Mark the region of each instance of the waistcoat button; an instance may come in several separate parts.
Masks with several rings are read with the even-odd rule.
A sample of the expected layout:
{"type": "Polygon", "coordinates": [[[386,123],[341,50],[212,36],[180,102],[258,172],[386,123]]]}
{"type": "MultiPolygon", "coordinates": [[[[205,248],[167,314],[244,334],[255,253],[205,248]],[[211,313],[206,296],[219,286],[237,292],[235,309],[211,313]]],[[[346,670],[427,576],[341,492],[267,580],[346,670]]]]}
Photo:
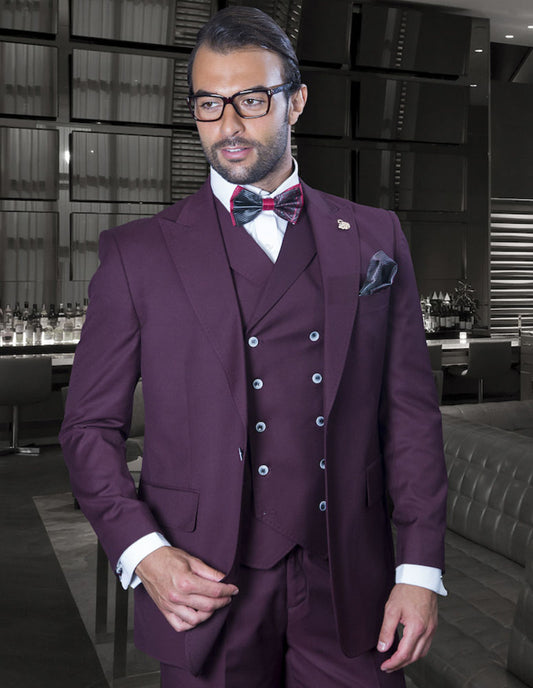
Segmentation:
{"type": "Polygon", "coordinates": [[[321,469],[325,469],[326,464],[326,460],[325,459],[321,459],[319,464],[321,469]]]}
{"type": "Polygon", "coordinates": [[[318,331],[312,331],[309,335],[309,339],[313,342],[318,341],[318,340],[320,337],[320,335],[318,331]]]}
{"type": "Polygon", "coordinates": [[[320,511],[324,512],[326,509],[326,501],[321,501],[319,505],[319,507],[320,511]]]}
{"type": "Polygon", "coordinates": [[[264,476],[265,476],[269,473],[269,469],[268,466],[264,465],[260,465],[258,468],[258,471],[259,475],[264,476]]]}
{"type": "Polygon", "coordinates": [[[248,345],[252,348],[254,348],[258,346],[259,341],[257,337],[253,336],[251,336],[248,340],[248,345]]]}
{"type": "Polygon", "coordinates": [[[257,378],[258,379],[254,379],[252,384],[254,389],[259,390],[263,387],[263,382],[261,379],[257,378]]]}
{"type": "Polygon", "coordinates": [[[312,381],[316,384],[318,384],[322,382],[322,375],[319,373],[314,373],[312,377],[312,381]]]}
{"type": "Polygon", "coordinates": [[[325,421],[323,416],[318,416],[315,421],[317,426],[321,427],[324,426],[325,421]]]}
{"type": "Polygon", "coordinates": [[[260,433],[264,432],[266,428],[266,424],[263,422],[258,422],[255,427],[257,432],[261,432],[260,433]]]}

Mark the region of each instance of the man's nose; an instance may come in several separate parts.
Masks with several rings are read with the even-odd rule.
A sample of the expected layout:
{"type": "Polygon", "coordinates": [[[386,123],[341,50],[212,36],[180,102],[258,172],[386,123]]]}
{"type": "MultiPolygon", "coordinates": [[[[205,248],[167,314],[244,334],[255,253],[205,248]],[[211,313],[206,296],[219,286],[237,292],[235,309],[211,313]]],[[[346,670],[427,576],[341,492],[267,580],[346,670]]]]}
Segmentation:
{"type": "Polygon", "coordinates": [[[223,134],[226,137],[234,135],[243,131],[244,127],[244,121],[238,114],[232,104],[228,103],[225,107],[220,122],[220,127],[223,134]]]}

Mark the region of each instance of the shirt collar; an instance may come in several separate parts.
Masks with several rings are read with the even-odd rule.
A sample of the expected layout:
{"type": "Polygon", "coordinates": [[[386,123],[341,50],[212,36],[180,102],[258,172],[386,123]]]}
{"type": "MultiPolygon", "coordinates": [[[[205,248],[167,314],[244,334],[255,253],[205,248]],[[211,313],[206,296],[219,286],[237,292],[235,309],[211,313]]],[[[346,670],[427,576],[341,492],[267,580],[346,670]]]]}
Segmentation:
{"type": "MultiPolygon", "coordinates": [[[[230,200],[234,192],[237,185],[226,180],[212,167],[210,169],[210,182],[212,191],[215,196],[224,206],[230,213],[230,200]]],[[[244,185],[244,187],[264,197],[272,197],[299,183],[298,168],[298,162],[293,158],[293,170],[289,177],[278,186],[273,192],[269,193],[252,185],[244,185]]]]}

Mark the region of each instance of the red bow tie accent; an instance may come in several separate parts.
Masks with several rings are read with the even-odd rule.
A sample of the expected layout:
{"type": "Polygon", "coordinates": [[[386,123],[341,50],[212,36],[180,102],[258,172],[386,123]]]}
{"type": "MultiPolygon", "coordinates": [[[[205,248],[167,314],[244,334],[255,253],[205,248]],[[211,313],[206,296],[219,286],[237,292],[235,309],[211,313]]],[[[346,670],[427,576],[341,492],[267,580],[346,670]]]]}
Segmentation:
{"type": "Polygon", "coordinates": [[[292,224],[295,224],[303,206],[303,194],[301,184],[296,184],[273,198],[264,198],[250,190],[237,186],[233,195],[230,201],[230,208],[232,216],[233,224],[241,226],[253,220],[264,210],[272,210],[278,215],[292,224]]]}

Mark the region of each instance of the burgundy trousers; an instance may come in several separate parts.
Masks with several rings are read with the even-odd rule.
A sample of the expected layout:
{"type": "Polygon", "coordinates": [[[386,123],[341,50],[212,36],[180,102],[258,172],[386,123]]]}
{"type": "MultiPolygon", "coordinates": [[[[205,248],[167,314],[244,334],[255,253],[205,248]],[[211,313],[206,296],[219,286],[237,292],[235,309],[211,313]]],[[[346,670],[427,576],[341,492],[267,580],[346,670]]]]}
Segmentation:
{"type": "Polygon", "coordinates": [[[328,565],[326,561],[310,557],[302,548],[296,548],[272,569],[260,570],[247,568],[242,572],[239,595],[234,598],[227,622],[202,674],[196,678],[186,670],[168,665],[161,665],[161,688],[317,688],[405,688],[402,671],[386,674],[378,668],[392,652],[383,654],[373,650],[355,658],[348,658],[342,653],[337,638],[330,589],[328,565]]]}

